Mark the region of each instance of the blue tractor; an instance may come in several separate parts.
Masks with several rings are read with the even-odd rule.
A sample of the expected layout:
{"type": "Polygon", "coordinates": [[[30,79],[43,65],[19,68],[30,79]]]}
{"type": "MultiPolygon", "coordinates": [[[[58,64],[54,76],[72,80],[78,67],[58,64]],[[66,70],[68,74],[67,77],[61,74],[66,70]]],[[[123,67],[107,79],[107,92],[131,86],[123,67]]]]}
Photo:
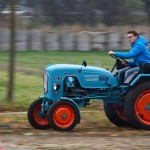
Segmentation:
{"type": "Polygon", "coordinates": [[[40,96],[37,100],[33,101],[29,107],[28,112],[28,119],[30,123],[34,128],[39,129],[46,129],[51,128],[55,130],[62,131],[69,131],[73,129],[80,121],[80,110],[79,108],[84,106],[89,105],[90,101],[95,99],[99,100],[103,100],[104,108],[105,113],[108,119],[114,124],[119,127],[126,126],[131,126],[140,129],[150,130],[150,63],[143,64],[140,68],[140,72],[135,72],[132,74],[125,80],[123,85],[119,85],[116,78],[119,69],[123,67],[121,62],[126,60],[113,56],[117,60],[113,67],[111,71],[97,67],[89,66],[87,65],[86,61],[83,61],[82,65],[62,64],[49,64],[45,67],[45,71],[43,75],[43,96],[40,96]]]}

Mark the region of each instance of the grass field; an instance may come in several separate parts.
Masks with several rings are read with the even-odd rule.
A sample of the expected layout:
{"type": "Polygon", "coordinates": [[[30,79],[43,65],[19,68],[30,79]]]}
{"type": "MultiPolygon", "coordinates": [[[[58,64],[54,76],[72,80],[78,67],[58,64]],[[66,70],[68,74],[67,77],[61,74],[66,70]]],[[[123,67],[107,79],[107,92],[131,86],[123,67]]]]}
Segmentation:
{"type": "Polygon", "coordinates": [[[33,100],[37,99],[38,96],[42,95],[42,84],[43,82],[42,75],[46,64],[66,63],[69,64],[81,64],[83,60],[87,61],[88,65],[101,67],[104,68],[108,68],[110,71],[115,60],[108,55],[107,52],[98,52],[94,51],[90,52],[68,51],[55,51],[43,52],[33,51],[31,52],[16,52],[15,67],[15,80],[14,95],[14,99],[13,103],[9,104],[6,100],[8,79],[9,73],[8,75],[9,61],[9,53],[7,52],[0,52],[0,97],[1,109],[5,109],[6,111],[6,108],[11,109],[26,109],[33,100]]]}

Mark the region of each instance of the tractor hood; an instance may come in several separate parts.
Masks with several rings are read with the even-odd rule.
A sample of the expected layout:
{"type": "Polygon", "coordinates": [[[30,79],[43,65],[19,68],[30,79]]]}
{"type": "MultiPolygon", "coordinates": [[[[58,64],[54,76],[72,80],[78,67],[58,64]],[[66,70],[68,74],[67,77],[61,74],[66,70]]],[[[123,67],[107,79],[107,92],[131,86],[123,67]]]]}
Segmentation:
{"type": "Polygon", "coordinates": [[[85,66],[68,64],[54,64],[50,65],[50,64],[46,66],[46,71],[49,77],[51,77],[55,80],[62,80],[67,76],[69,76],[76,77],[80,83],[83,88],[108,88],[113,87],[117,85],[116,79],[114,77],[111,73],[111,72],[105,69],[97,67],[89,66],[85,66]]]}
{"type": "Polygon", "coordinates": [[[98,67],[88,66],[84,67],[83,65],[81,68],[81,65],[67,64],[50,64],[46,66],[46,70],[49,71],[53,71],[51,72],[55,71],[53,72],[58,71],[62,71],[67,73],[69,71],[73,71],[74,72],[75,71],[77,73],[84,71],[93,71],[91,72],[99,71],[97,72],[101,71],[105,72],[109,72],[109,71],[98,67]]]}

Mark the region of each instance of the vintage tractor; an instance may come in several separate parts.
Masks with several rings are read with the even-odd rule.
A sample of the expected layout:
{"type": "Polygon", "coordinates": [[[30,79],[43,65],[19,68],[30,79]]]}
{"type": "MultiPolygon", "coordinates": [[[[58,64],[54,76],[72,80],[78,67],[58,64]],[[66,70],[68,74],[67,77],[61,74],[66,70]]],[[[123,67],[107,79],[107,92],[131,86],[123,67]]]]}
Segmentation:
{"type": "Polygon", "coordinates": [[[87,65],[86,61],[83,61],[82,65],[62,64],[49,64],[45,67],[45,71],[43,75],[43,90],[44,94],[34,101],[32,103],[29,107],[28,112],[28,119],[30,123],[34,128],[39,129],[46,129],[50,128],[61,131],[69,131],[73,129],[80,121],[80,111],[79,107],[85,106],[89,104],[91,100],[95,99],[99,100],[103,100],[104,106],[104,110],[107,117],[112,123],[119,127],[126,126],[131,126],[140,129],[150,130],[150,63],[143,64],[140,68],[140,72],[135,72],[132,74],[125,80],[123,85],[118,85],[117,78],[118,69],[124,67],[121,62],[126,60],[116,57],[112,55],[112,57],[116,59],[116,62],[113,67],[112,71],[96,67],[88,66],[87,65]]]}

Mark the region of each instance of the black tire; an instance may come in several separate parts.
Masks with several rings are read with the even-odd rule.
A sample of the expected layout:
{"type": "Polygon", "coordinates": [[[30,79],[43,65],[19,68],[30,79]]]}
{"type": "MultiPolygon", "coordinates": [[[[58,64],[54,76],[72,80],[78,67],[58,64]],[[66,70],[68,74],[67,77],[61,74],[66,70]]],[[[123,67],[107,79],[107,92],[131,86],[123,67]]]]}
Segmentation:
{"type": "Polygon", "coordinates": [[[42,99],[38,99],[34,101],[33,101],[29,107],[28,110],[27,115],[29,122],[34,128],[43,130],[45,129],[49,129],[50,127],[50,126],[47,120],[46,115],[46,111],[43,117],[42,114],[40,117],[40,113],[42,106],[41,107],[42,101],[42,99]]]}
{"type": "Polygon", "coordinates": [[[69,131],[73,129],[76,125],[76,124],[80,122],[80,113],[77,107],[73,102],[66,100],[60,100],[55,102],[50,106],[50,107],[47,113],[47,118],[49,123],[54,130],[63,131],[69,131]]]}
{"type": "Polygon", "coordinates": [[[136,86],[128,92],[125,99],[124,110],[126,114],[128,119],[132,124],[135,127],[139,129],[141,129],[150,130],[150,82],[143,82],[136,86]]]}
{"type": "Polygon", "coordinates": [[[130,124],[131,123],[129,123],[127,118],[123,110],[122,106],[121,106],[118,104],[104,102],[104,111],[107,117],[110,121],[110,122],[119,127],[124,127],[128,126],[129,128],[130,124]]]}

